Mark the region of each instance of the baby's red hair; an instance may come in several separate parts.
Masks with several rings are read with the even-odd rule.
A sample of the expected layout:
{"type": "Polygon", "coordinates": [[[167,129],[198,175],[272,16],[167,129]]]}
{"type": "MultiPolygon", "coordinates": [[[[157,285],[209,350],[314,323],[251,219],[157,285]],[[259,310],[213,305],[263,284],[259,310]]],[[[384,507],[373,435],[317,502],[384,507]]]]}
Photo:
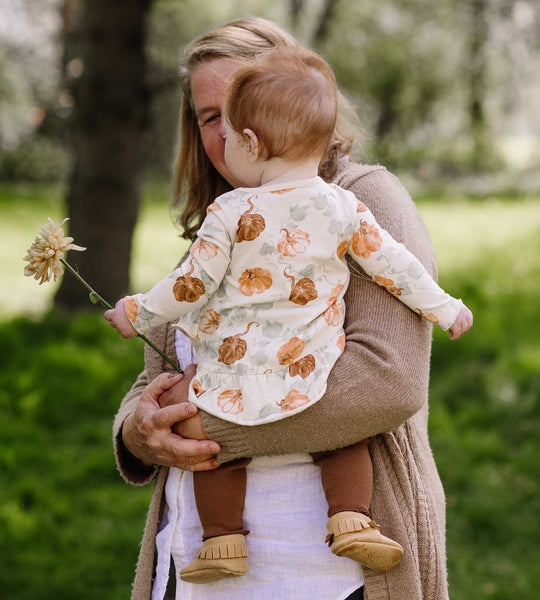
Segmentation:
{"type": "Polygon", "coordinates": [[[328,63],[318,53],[299,47],[280,46],[261,55],[254,64],[242,69],[235,74],[228,92],[225,108],[226,117],[232,128],[240,135],[245,128],[251,129],[258,136],[260,156],[264,159],[276,157],[292,160],[325,155],[335,129],[337,114],[337,87],[335,77],[328,63]]]}

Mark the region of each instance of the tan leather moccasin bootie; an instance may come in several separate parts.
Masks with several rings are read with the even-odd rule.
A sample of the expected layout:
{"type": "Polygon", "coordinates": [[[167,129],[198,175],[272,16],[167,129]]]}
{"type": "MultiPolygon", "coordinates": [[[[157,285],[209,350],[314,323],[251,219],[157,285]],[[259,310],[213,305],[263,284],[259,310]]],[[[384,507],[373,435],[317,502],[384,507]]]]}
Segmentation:
{"type": "Polygon", "coordinates": [[[197,584],[203,584],[219,580],[228,577],[235,577],[245,575],[248,570],[246,558],[248,553],[244,534],[232,534],[230,535],[218,536],[205,540],[194,561],[180,571],[180,578],[184,581],[197,584]]]}
{"type": "Polygon", "coordinates": [[[344,511],[331,516],[327,524],[328,534],[325,541],[329,544],[331,551],[338,556],[350,558],[375,571],[387,571],[399,563],[403,554],[403,549],[401,545],[380,533],[378,525],[367,516],[361,513],[350,511],[344,511]]]}

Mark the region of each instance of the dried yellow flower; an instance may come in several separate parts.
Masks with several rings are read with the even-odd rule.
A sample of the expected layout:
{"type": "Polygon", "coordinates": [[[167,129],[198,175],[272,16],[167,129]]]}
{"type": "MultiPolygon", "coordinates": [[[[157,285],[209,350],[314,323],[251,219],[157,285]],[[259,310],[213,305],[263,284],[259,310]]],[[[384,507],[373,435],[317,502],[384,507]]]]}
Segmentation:
{"type": "Polygon", "coordinates": [[[51,218],[48,218],[48,224],[45,224],[31,246],[27,251],[27,255],[23,259],[29,263],[25,268],[24,275],[29,276],[33,276],[37,281],[39,278],[39,284],[50,281],[51,277],[56,281],[57,277],[63,274],[62,260],[66,251],[71,250],[84,251],[86,248],[75,245],[72,237],[64,237],[63,225],[69,219],[65,218],[61,223],[56,224],[51,218]]]}
{"type": "MultiPolygon", "coordinates": [[[[29,249],[24,259],[29,262],[24,271],[25,276],[33,276],[41,284],[49,281],[52,277],[55,281],[64,271],[63,266],[88,290],[90,299],[94,304],[99,303],[109,309],[114,308],[96,292],[64,258],[65,251],[71,250],[84,251],[86,248],[75,245],[72,237],[64,237],[63,226],[68,219],[66,218],[57,224],[48,217],[48,224],[45,224],[29,249]]],[[[159,348],[150,340],[140,333],[139,337],[155,351],[178,372],[184,374],[183,370],[159,348]]]]}

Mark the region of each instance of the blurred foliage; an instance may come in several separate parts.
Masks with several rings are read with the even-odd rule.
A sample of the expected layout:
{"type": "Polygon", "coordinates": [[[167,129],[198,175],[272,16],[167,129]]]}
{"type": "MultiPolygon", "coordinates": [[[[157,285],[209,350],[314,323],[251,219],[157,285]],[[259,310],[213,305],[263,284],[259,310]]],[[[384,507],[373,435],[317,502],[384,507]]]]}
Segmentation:
{"type": "Polygon", "coordinates": [[[140,344],[125,344],[94,313],[72,320],[50,313],[40,322],[19,318],[0,326],[2,370],[0,376],[0,435],[2,442],[0,461],[2,500],[0,507],[0,578],[5,600],[70,600],[74,598],[127,598],[150,490],[132,490],[122,483],[116,472],[111,446],[111,423],[120,397],[128,389],[140,365],[141,349],[140,344]]]}
{"type": "Polygon", "coordinates": [[[0,178],[9,181],[23,181],[47,183],[62,181],[68,176],[70,168],[70,154],[66,146],[62,144],[56,139],[37,134],[27,138],[11,150],[0,150],[0,178]]]}
{"type": "Polygon", "coordinates": [[[448,550],[451,597],[459,599],[481,599],[510,600],[514,598],[532,598],[540,585],[540,575],[536,566],[540,558],[540,549],[537,542],[540,531],[540,501],[538,473],[538,460],[540,433],[540,344],[534,324],[540,316],[537,302],[540,267],[534,257],[540,249],[540,222],[521,237],[518,248],[512,239],[477,255],[460,273],[458,266],[445,281],[447,286],[465,299],[475,313],[475,326],[470,335],[455,343],[436,333],[432,359],[430,426],[432,444],[447,495],[448,509],[448,550]]]}
{"type": "MultiPolygon", "coordinates": [[[[148,168],[168,174],[176,139],[179,96],[177,65],[184,44],[209,27],[240,16],[257,15],[272,19],[291,31],[305,44],[314,45],[331,61],[341,85],[357,109],[366,133],[361,154],[366,160],[387,164],[392,170],[409,171],[420,181],[454,180],[478,169],[495,175],[505,169],[520,186],[524,169],[530,179],[540,156],[538,141],[540,118],[538,111],[540,6],[532,0],[513,2],[506,0],[468,0],[457,3],[447,0],[380,0],[294,1],[241,0],[225,3],[212,0],[154,1],[148,32],[148,82],[153,99],[152,126],[145,140],[148,168]],[[473,80],[476,85],[480,122],[473,124],[473,80]],[[319,36],[322,15],[331,3],[330,19],[319,36]],[[483,10],[475,32],[471,16],[479,6],[483,10]],[[293,4],[298,12],[292,17],[293,4]]],[[[67,162],[63,157],[67,140],[66,124],[73,104],[68,85],[83,67],[73,55],[62,70],[60,3],[54,0],[18,0],[13,6],[0,9],[0,14],[17,25],[11,35],[0,31],[0,104],[6,117],[0,117],[0,178],[46,180],[65,176],[67,162]],[[49,147],[38,136],[50,138],[49,147]]]]}

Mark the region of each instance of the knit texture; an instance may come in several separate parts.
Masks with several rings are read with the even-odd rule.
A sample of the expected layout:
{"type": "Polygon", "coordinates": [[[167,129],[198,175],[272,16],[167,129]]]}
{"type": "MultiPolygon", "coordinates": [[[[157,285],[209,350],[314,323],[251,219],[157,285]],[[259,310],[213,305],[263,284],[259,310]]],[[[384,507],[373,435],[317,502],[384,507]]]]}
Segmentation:
{"type": "MultiPolygon", "coordinates": [[[[432,327],[352,266],[353,275],[345,299],[347,308],[345,325],[347,347],[330,374],[327,392],[319,402],[306,410],[285,420],[256,427],[241,427],[202,413],[205,432],[222,447],[218,460],[223,462],[246,456],[324,451],[353,444],[369,436],[374,472],[374,484],[371,515],[385,533],[404,547],[404,555],[400,564],[386,573],[364,570],[366,600],[448,600],[445,547],[445,503],[444,494],[429,444],[427,429],[427,398],[432,327]]],[[[382,167],[359,165],[343,161],[334,183],[351,190],[372,211],[379,223],[416,255],[432,275],[436,276],[435,258],[427,233],[413,202],[398,180],[382,167]]],[[[155,557],[155,544],[167,468],[151,469],[130,455],[121,442],[122,423],[134,410],[143,388],[162,371],[172,369],[148,347],[145,351],[145,369],[124,399],[114,422],[115,452],[120,473],[132,485],[144,485],[155,479],[155,487],[147,518],[133,589],[132,600],[150,600],[155,557]]],[[[174,356],[174,330],[163,325],[151,331],[151,339],[170,356],[174,356]]]]}

